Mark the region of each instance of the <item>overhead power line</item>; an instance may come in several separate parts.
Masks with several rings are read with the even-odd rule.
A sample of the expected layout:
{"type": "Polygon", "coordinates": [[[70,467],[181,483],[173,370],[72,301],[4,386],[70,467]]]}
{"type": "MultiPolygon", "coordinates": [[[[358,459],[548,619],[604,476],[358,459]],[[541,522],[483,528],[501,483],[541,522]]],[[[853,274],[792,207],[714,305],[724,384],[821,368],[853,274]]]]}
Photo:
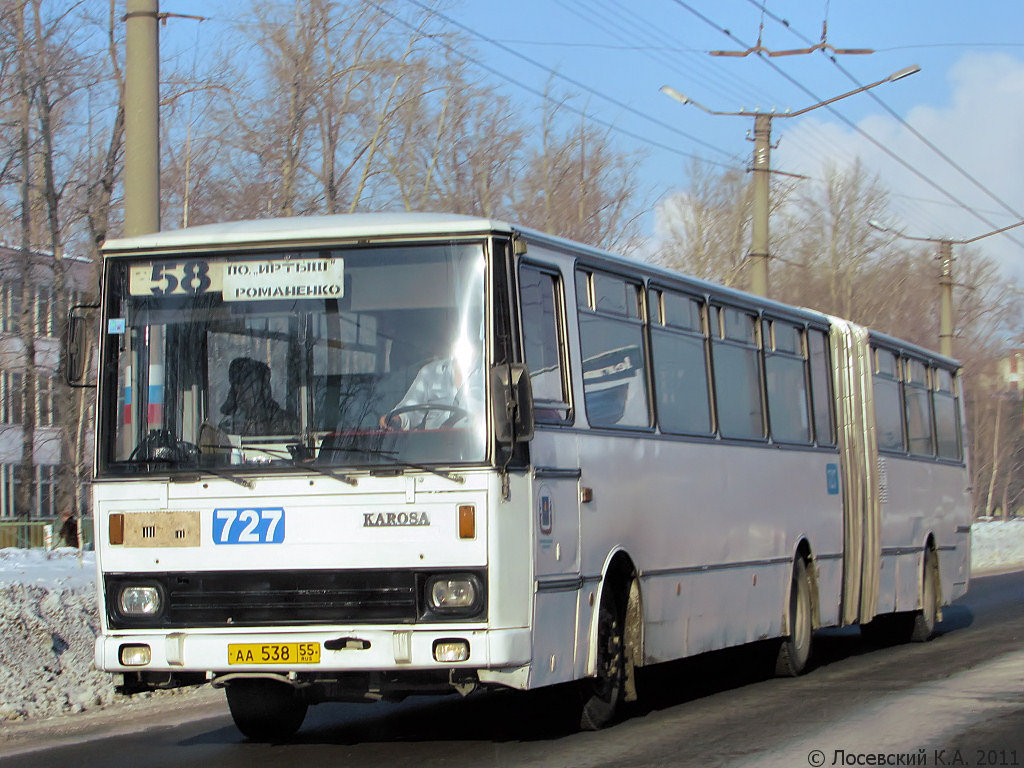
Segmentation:
{"type": "MultiPolygon", "coordinates": [[[[877,93],[869,92],[869,96],[902,126],[969,182],[1013,216],[1018,219],[1024,218],[1022,214],[1009,205],[975,177],[963,168],[894,110],[885,103],[877,93]]],[[[785,27],[802,40],[809,42],[808,38],[788,22],[762,6],[758,6],[769,18],[785,27]]],[[[858,86],[863,85],[833,57],[825,56],[845,77],[858,86]]],[[[969,208],[970,212],[978,215],[977,209],[969,208]]],[[[756,0],[748,0],[752,5],[757,5],[756,0]]]]}
{"type": "MultiPolygon", "coordinates": [[[[870,142],[896,162],[943,195],[958,204],[960,208],[992,228],[997,229],[998,225],[959,199],[947,189],[927,176],[854,123],[833,107],[829,106],[825,108],[842,122],[870,142]]],[[[672,0],[677,4],[705,23],[728,37],[740,46],[750,46],[728,30],[722,27],[683,0],[672,0]]],[[[822,100],[802,83],[784,71],[773,60],[763,57],[758,57],[785,79],[816,101],[822,100]]],[[[1024,245],[1010,235],[1006,236],[1022,248],[1024,245]]]]}
{"type": "MultiPolygon", "coordinates": [[[[717,153],[731,157],[728,152],[683,131],[677,127],[654,118],[631,106],[545,65],[520,52],[461,23],[441,12],[427,6],[417,0],[408,0],[411,4],[455,27],[567,83],[666,130],[670,131],[717,153]]],[[[596,123],[653,146],[687,157],[705,159],[623,129],[615,124],[597,118],[583,111],[562,103],[566,108],[596,123]]],[[[433,41],[457,53],[475,65],[546,100],[553,100],[550,96],[488,65],[443,41],[433,37],[433,41]]],[[[374,7],[399,22],[409,27],[408,23],[375,2],[370,2],[374,7]]]]}

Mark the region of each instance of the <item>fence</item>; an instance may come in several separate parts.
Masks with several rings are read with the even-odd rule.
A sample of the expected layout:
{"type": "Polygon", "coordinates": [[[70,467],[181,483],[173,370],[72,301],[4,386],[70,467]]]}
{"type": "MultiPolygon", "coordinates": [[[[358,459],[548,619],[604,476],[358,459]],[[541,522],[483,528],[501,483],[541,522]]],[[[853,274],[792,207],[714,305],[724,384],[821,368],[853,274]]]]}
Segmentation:
{"type": "MultiPolygon", "coordinates": [[[[59,544],[56,538],[56,532],[59,528],[61,523],[59,519],[54,521],[36,520],[29,521],[15,520],[0,521],[0,549],[12,547],[19,548],[51,548],[59,544]]],[[[91,549],[93,544],[93,522],[91,517],[83,517],[80,522],[81,544],[83,548],[91,549]]]]}

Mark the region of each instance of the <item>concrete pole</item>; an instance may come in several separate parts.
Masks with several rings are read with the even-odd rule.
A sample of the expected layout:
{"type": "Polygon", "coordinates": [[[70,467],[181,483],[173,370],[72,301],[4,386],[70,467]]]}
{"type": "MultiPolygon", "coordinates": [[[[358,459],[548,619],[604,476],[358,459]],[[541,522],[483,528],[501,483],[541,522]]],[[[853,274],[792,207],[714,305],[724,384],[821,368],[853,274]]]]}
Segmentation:
{"type": "Polygon", "coordinates": [[[160,227],[159,142],[159,69],[158,0],[127,0],[126,30],[125,137],[125,236],[131,236],[158,232],[160,227]]]}
{"type": "Polygon", "coordinates": [[[756,114],[754,131],[752,238],[749,258],[751,262],[751,276],[750,291],[756,295],[768,297],[769,224],[770,138],[772,116],[768,114],[756,114]]]}
{"type": "Polygon", "coordinates": [[[939,339],[940,353],[948,357],[953,357],[952,343],[954,331],[953,326],[953,311],[952,242],[948,240],[941,240],[939,256],[940,262],[940,275],[939,279],[940,293],[940,318],[939,339]]]}

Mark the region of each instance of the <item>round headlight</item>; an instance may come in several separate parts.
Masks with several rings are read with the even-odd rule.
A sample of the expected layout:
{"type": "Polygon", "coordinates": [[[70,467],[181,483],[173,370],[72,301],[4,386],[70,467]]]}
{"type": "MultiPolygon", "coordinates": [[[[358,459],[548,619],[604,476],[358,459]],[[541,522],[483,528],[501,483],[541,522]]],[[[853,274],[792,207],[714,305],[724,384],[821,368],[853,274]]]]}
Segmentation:
{"type": "Polygon", "coordinates": [[[159,590],[153,586],[125,586],[121,591],[119,601],[120,612],[127,616],[152,617],[159,613],[161,606],[161,600],[159,590]]]}

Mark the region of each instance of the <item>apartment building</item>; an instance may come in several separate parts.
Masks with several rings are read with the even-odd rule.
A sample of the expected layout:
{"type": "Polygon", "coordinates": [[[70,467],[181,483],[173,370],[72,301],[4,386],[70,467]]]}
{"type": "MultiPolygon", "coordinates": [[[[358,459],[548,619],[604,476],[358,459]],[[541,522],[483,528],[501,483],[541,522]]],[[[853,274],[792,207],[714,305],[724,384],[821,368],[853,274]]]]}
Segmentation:
{"type": "MultiPolygon", "coordinates": [[[[0,519],[49,520],[58,515],[58,482],[77,483],[76,473],[68,469],[81,462],[81,441],[86,435],[91,443],[91,429],[81,429],[82,413],[72,413],[67,388],[61,385],[61,340],[68,306],[95,292],[95,271],[90,261],[66,257],[56,261],[51,253],[24,250],[0,243],[0,519]],[[31,509],[18,509],[17,490],[22,478],[18,468],[26,460],[25,442],[29,430],[34,433],[31,455],[33,491],[31,509]],[[34,347],[34,360],[28,360],[30,344],[34,347]],[[27,419],[32,418],[34,430],[28,429],[27,419]],[[34,390],[33,403],[26,401],[34,390]]],[[[70,492],[69,497],[84,496],[70,492]]]]}

